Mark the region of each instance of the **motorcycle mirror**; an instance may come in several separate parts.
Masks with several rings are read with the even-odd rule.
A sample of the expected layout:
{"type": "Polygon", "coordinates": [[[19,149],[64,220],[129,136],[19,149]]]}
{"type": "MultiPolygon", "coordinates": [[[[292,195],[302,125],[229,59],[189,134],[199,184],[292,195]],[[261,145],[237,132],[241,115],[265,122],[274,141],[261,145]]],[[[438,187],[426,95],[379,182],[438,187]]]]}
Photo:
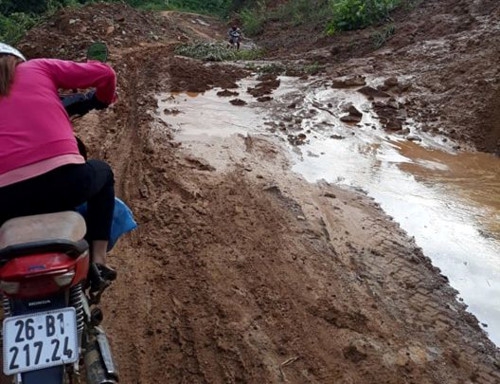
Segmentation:
{"type": "Polygon", "coordinates": [[[90,45],[87,51],[87,60],[96,60],[102,62],[106,62],[108,57],[108,49],[105,43],[99,42],[97,42],[90,45]]]}

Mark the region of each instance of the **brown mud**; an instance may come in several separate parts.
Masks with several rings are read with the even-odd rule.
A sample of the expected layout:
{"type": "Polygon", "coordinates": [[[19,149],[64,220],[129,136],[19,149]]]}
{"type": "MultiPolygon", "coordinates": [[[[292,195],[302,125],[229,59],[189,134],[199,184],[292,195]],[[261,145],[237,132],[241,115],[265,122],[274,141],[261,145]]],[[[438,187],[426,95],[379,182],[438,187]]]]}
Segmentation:
{"type": "MultiPolygon", "coordinates": [[[[118,194],[133,210],[140,227],[120,242],[110,255],[110,264],[117,268],[120,276],[104,297],[105,324],[121,374],[121,383],[419,383],[500,383],[500,353],[464,306],[456,300],[456,292],[407,234],[366,195],[328,184],[310,185],[287,172],[287,160],[277,146],[260,138],[240,137],[233,139],[245,149],[246,160],[235,164],[230,172],[219,172],[204,159],[194,157],[174,140],[169,126],[154,118],[158,92],[198,92],[215,87],[237,91],[234,84],[248,73],[241,68],[219,64],[205,65],[195,60],[176,57],[173,50],[177,43],[224,36],[225,26],[205,16],[172,13],[152,18],[120,4],[96,5],[63,11],[31,32],[20,46],[29,57],[48,56],[81,60],[90,41],[105,40],[110,47],[110,61],[119,78],[119,102],[106,111],[94,112],[74,123],[76,131],[88,145],[91,155],[109,161],[115,170],[118,194]]],[[[309,38],[307,45],[284,34],[263,40],[272,56],[287,61],[298,59],[320,61],[326,76],[334,78],[359,74],[412,75],[412,97],[405,109],[431,130],[436,127],[459,139],[462,146],[498,150],[498,123],[494,117],[498,110],[498,35],[499,7],[496,1],[428,1],[415,10],[400,16],[395,35],[379,52],[373,49],[369,30],[343,35],[336,40],[309,38]],[[492,29],[483,29],[483,18],[490,18],[492,29]],[[430,17],[436,21],[430,29],[425,28],[430,17]]]]}

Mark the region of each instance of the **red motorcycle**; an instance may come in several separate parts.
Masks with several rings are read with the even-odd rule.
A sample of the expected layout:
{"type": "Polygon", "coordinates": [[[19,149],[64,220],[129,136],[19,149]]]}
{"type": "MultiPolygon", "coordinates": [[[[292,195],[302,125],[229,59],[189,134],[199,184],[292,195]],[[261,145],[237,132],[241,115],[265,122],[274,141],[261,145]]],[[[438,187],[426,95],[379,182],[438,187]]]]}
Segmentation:
{"type": "MultiPolygon", "coordinates": [[[[4,223],[0,230],[0,291],[2,298],[4,320],[2,332],[3,352],[3,371],[6,376],[13,376],[13,382],[27,384],[56,384],[81,382],[79,377],[84,370],[87,384],[113,384],[118,382],[118,375],[106,334],[100,325],[104,316],[98,305],[102,293],[107,286],[96,267],[89,259],[89,246],[84,238],[86,231],[85,221],[79,213],[71,211],[53,213],[15,218],[4,223]]],[[[85,94],[73,94],[62,100],[69,114],[82,114],[91,110],[91,93],[85,94]]],[[[103,44],[94,44],[89,49],[88,58],[96,58],[94,53],[108,51],[103,44]]]]}

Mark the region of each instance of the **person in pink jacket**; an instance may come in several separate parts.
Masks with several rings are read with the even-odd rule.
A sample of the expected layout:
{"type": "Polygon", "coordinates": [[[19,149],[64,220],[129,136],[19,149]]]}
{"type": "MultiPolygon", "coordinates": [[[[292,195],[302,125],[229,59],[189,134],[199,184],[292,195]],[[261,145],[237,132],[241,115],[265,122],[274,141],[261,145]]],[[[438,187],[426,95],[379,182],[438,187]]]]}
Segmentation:
{"type": "Polygon", "coordinates": [[[97,266],[104,280],[115,280],[116,272],[106,265],[106,252],[109,240],[115,200],[113,171],[107,163],[97,160],[86,160],[80,155],[71,122],[58,94],[58,89],[81,89],[93,87],[96,91],[92,101],[95,108],[102,109],[115,101],[116,75],[111,66],[95,61],[83,63],[53,59],[38,59],[28,60],[16,49],[0,42],[0,225],[14,217],[71,210],[87,201],[87,232],[92,260],[97,266]]]}

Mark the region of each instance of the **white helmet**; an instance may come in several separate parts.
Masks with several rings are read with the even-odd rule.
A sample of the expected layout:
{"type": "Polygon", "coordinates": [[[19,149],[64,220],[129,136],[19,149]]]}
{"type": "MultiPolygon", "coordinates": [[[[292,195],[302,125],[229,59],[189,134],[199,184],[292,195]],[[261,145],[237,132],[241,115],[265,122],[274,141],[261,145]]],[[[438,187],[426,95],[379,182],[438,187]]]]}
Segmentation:
{"type": "Polygon", "coordinates": [[[0,42],[0,54],[9,54],[17,57],[24,61],[26,61],[26,59],[21,53],[21,52],[14,48],[6,44],[0,42]]]}

